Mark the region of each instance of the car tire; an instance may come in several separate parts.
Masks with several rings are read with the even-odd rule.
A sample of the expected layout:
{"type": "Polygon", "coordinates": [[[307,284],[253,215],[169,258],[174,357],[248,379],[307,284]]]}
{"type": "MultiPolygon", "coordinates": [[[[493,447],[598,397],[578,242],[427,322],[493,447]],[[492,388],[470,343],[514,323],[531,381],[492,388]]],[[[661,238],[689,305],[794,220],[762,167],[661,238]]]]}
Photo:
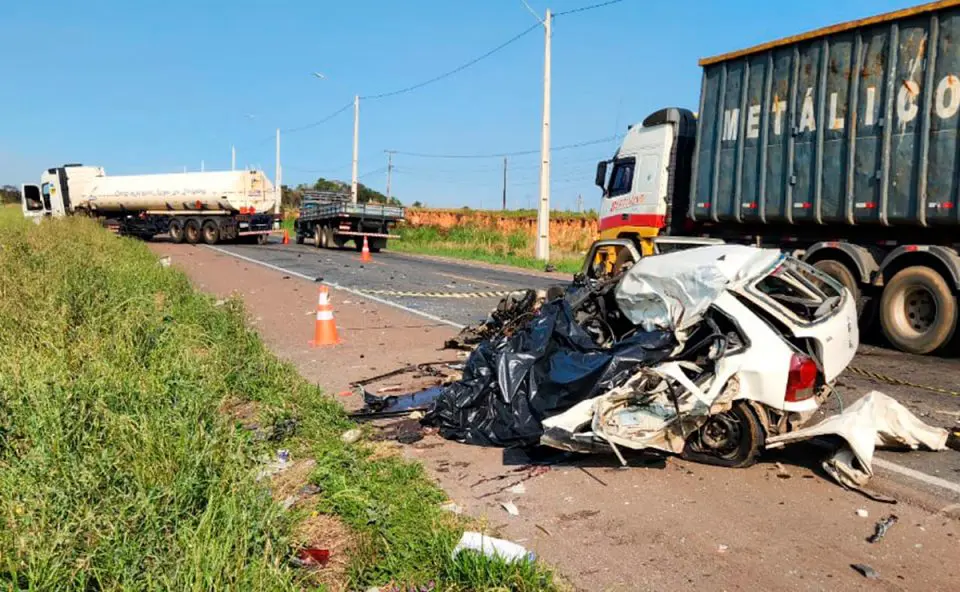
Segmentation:
{"type": "Polygon", "coordinates": [[[880,321],[884,335],[892,345],[904,352],[923,355],[931,353],[946,346],[950,341],[956,329],[957,300],[944,278],[933,269],[923,266],[912,266],[899,271],[883,289],[880,305],[880,321]]]}
{"type": "Polygon", "coordinates": [[[179,244],[183,242],[185,238],[184,233],[184,224],[182,220],[178,219],[175,219],[170,222],[168,229],[168,233],[172,242],[175,244],[179,244]]]}
{"type": "Polygon", "coordinates": [[[847,289],[851,294],[857,307],[858,316],[862,310],[861,295],[859,284],[853,274],[846,265],[835,260],[825,259],[814,263],[813,266],[819,270],[837,281],[847,289]]]}
{"type": "Polygon", "coordinates": [[[186,221],[184,228],[184,233],[185,239],[188,244],[196,244],[200,241],[201,235],[201,228],[198,220],[194,218],[191,218],[186,221]]]}
{"type": "Polygon", "coordinates": [[[209,245],[214,245],[218,243],[220,239],[220,230],[216,221],[212,220],[207,220],[203,223],[202,230],[202,236],[205,243],[209,245]]]}
{"type": "Polygon", "coordinates": [[[684,459],[706,464],[731,468],[744,468],[754,464],[764,446],[765,434],[759,419],[753,409],[745,402],[739,401],[734,403],[730,410],[709,417],[704,425],[688,438],[682,454],[684,459]],[[708,432],[718,425],[725,427],[732,425],[736,427],[734,439],[722,449],[712,448],[705,443],[708,432]]]}

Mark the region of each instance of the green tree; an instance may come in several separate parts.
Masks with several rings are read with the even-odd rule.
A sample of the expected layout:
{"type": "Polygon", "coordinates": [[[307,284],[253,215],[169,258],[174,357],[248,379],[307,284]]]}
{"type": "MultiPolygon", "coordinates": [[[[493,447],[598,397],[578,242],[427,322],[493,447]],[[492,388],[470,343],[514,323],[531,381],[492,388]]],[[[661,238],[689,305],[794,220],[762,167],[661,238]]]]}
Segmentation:
{"type": "Polygon", "coordinates": [[[0,204],[7,204],[20,203],[21,199],[21,193],[19,188],[11,185],[0,186],[0,204]]]}

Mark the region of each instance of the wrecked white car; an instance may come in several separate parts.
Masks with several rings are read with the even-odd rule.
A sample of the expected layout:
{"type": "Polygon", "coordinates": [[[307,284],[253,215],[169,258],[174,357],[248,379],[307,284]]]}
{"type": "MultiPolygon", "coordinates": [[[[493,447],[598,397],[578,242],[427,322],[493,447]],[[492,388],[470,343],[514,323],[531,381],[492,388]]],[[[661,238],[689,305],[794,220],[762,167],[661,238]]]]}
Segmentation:
{"type": "Polygon", "coordinates": [[[614,293],[619,312],[642,331],[672,331],[677,347],[666,360],[641,368],[622,384],[542,420],[541,444],[566,450],[584,452],[611,450],[625,462],[618,448],[651,449],[680,454],[693,460],[732,467],[744,467],[755,461],[767,438],[788,433],[804,425],[830,393],[830,385],[855,356],[859,341],[855,302],[841,285],[811,266],[777,251],[734,245],[721,245],[691,249],[639,260],[620,278],[614,293]]]}

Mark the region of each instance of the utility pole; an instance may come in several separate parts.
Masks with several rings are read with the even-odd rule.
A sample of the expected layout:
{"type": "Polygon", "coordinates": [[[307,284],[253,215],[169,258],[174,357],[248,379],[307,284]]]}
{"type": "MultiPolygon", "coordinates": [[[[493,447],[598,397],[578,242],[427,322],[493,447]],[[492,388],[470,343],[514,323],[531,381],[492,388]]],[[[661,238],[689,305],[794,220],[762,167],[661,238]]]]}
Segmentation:
{"type": "Polygon", "coordinates": [[[359,123],[359,96],[355,94],[354,107],[354,127],[353,148],[352,171],[351,198],[352,202],[356,205],[358,198],[358,165],[359,123]]]}
{"type": "Polygon", "coordinates": [[[275,181],[274,196],[275,200],[273,213],[275,217],[275,225],[279,220],[280,209],[282,197],[282,179],[281,156],[281,142],[280,129],[277,127],[276,134],[276,151],[275,174],[275,181]]]}
{"type": "Polygon", "coordinates": [[[582,194],[578,194],[577,203],[577,207],[578,213],[582,213],[583,211],[583,207],[582,194]]]}
{"type": "Polygon", "coordinates": [[[231,171],[234,171],[236,166],[236,153],[235,146],[231,146],[231,171]]]}
{"type": "Polygon", "coordinates": [[[201,172],[204,172],[205,170],[204,162],[205,161],[201,160],[200,169],[201,172]]]}
{"type": "Polygon", "coordinates": [[[385,151],[388,155],[387,176],[386,181],[386,195],[388,202],[391,197],[391,184],[392,162],[392,155],[394,151],[388,150],[385,151]]]}
{"type": "Polygon", "coordinates": [[[507,207],[507,158],[505,155],[503,162],[503,182],[502,205],[502,210],[506,211],[507,207]]]}
{"type": "Polygon", "coordinates": [[[550,203],[550,127],[551,105],[551,62],[552,12],[548,9],[543,23],[545,31],[544,82],[543,116],[541,148],[540,195],[537,222],[537,237],[535,253],[538,260],[549,261],[549,225],[550,203]]]}

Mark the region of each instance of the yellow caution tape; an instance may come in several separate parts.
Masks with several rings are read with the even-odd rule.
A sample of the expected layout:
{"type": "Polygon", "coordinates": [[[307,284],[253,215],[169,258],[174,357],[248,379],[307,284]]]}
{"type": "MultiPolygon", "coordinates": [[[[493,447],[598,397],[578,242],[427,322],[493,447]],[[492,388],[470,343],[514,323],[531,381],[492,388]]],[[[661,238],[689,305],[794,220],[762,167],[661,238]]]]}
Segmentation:
{"type": "Polygon", "coordinates": [[[919,384],[875,372],[852,366],[846,369],[854,374],[876,381],[896,386],[904,386],[919,389],[950,396],[960,396],[960,392],[940,387],[919,384]]]}
{"type": "Polygon", "coordinates": [[[356,289],[361,293],[382,296],[409,297],[418,298],[501,298],[511,293],[513,291],[489,291],[467,292],[428,292],[406,291],[367,289],[356,289]]]}

